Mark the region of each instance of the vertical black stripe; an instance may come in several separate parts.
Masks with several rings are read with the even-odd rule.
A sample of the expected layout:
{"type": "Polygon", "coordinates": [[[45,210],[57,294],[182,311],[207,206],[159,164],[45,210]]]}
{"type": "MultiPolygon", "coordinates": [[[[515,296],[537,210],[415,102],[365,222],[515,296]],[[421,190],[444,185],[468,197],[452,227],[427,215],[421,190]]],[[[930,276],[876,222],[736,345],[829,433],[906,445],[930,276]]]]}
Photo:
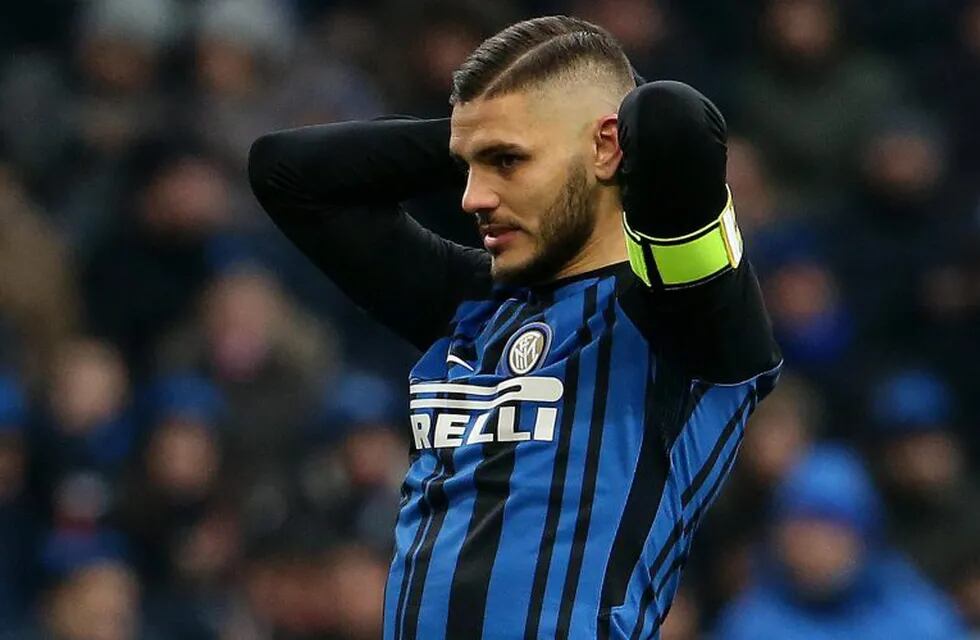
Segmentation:
{"type": "MultiPolygon", "coordinates": [[[[724,480],[734,464],[739,446],[741,442],[741,435],[734,446],[722,466],[722,470],[715,479],[706,496],[705,500],[692,515],[691,519],[683,528],[683,534],[688,536],[693,534],[712,501],[720,490],[724,480]]],[[[657,585],[655,592],[651,589],[652,581],[643,595],[640,606],[638,621],[631,638],[639,638],[645,621],[646,612],[653,600],[659,597],[673,574],[684,566],[687,558],[687,554],[681,554],[673,562],[657,585]]],[[[657,626],[662,623],[669,611],[669,607],[659,614],[656,622],[657,626]]],[[[654,579],[653,573],[650,580],[654,579]]]]}
{"type": "Polygon", "coordinates": [[[682,494],[682,508],[686,508],[701,487],[715,465],[719,456],[731,437],[741,420],[742,416],[752,402],[755,394],[750,391],[726,425],[723,431],[705,462],[700,469],[690,485],[682,494]]]}
{"type": "Polygon", "coordinates": [[[604,326],[599,338],[594,395],[583,482],[579,503],[575,531],[564,586],[556,633],[556,638],[568,638],[570,624],[583,563],[597,480],[607,397],[611,367],[612,339],[616,316],[615,312],[616,298],[610,295],[603,314],[604,326]]]}
{"type": "Polygon", "coordinates": [[[603,581],[598,624],[598,636],[600,640],[608,639],[610,631],[610,610],[624,602],[630,579],[641,557],[645,541],[648,536],[661,501],[669,463],[661,435],[660,425],[655,423],[656,407],[662,400],[664,385],[656,385],[664,377],[653,371],[655,359],[648,354],[645,397],[644,425],[641,436],[642,440],[636,465],[633,471],[631,486],[618,527],[603,581]]]}
{"type": "Polygon", "coordinates": [[[420,610],[425,581],[431,559],[432,552],[448,510],[448,501],[444,488],[445,481],[454,474],[453,456],[454,448],[437,449],[437,455],[445,472],[430,484],[426,497],[431,509],[430,525],[416,553],[414,562],[415,568],[405,603],[403,639],[414,640],[417,636],[420,610]]]}
{"type": "Polygon", "coordinates": [[[641,248],[642,254],[645,262],[647,275],[650,280],[651,286],[654,290],[663,289],[665,285],[662,279],[661,275],[656,267],[656,262],[652,253],[652,248],[649,242],[641,242],[641,248]]]}
{"type": "Polygon", "coordinates": [[[476,498],[469,528],[461,547],[453,578],[448,609],[446,638],[481,638],[483,630],[490,578],[502,534],[504,509],[510,488],[509,483],[515,462],[515,443],[493,444],[487,442],[484,446],[484,457],[474,474],[476,498]]]}
{"type": "MultiPolygon", "coordinates": [[[[412,587],[406,595],[406,607],[409,612],[404,623],[406,629],[405,636],[412,637],[416,635],[419,622],[421,599],[424,594],[424,587],[432,552],[448,510],[448,500],[444,490],[444,482],[455,473],[453,458],[454,449],[444,448],[431,452],[436,458],[436,465],[445,470],[435,485],[430,484],[428,490],[423,492],[423,498],[430,512],[436,514],[428,520],[432,524],[426,531],[425,538],[420,544],[414,560],[416,573],[412,578],[412,587]]],[[[435,398],[446,397],[446,393],[436,393],[435,398]]],[[[402,638],[397,634],[395,638],[402,638]]]]}
{"type": "Polygon", "coordinates": [[[656,596],[660,595],[668,582],[672,578],[674,574],[680,571],[686,563],[688,555],[686,551],[677,555],[659,582],[656,589],[656,596]]]}
{"type": "MultiPolygon", "coordinates": [[[[483,630],[490,578],[502,535],[504,510],[510,491],[510,478],[514,468],[517,442],[491,443],[482,444],[483,457],[474,472],[475,501],[468,529],[459,552],[451,586],[446,633],[448,639],[480,638],[483,630]]],[[[537,315],[552,302],[550,297],[539,304],[525,304],[507,326],[516,327],[537,315]]],[[[508,330],[499,330],[496,340],[485,348],[483,367],[490,363],[495,367],[507,338],[508,330]]],[[[499,407],[495,412],[499,415],[499,407]]]]}
{"type": "MultiPolygon", "coordinates": [[[[733,464],[742,437],[740,433],[736,443],[722,464],[722,469],[715,479],[707,494],[705,499],[686,524],[683,519],[678,520],[650,568],[648,573],[650,580],[641,597],[638,616],[631,638],[639,638],[644,624],[647,610],[666,582],[666,578],[672,571],[667,572],[659,587],[655,590],[653,584],[663,564],[682,536],[691,534],[713,498],[719,490],[724,479],[733,464]]],[[[745,411],[753,408],[756,397],[754,391],[750,391],[727,424],[718,440],[726,442],[745,411]]],[[[716,461],[717,455],[712,459],[711,455],[702,466],[698,473],[692,486],[700,487],[716,461]]],[[[696,494],[696,489],[691,495],[696,494]]]]}
{"type": "MultiPolygon", "coordinates": [[[[672,395],[678,389],[678,381],[687,379],[667,361],[660,358],[657,362],[657,384],[652,395],[659,406],[647,407],[654,432],[662,433],[670,446],[674,439],[694,413],[709,386],[705,385],[695,386],[692,394],[684,394],[682,403],[672,395]],[[682,405],[680,415],[674,408],[682,405]],[[680,424],[676,426],[672,422],[680,424]]],[[[671,530],[650,567],[650,580],[654,580],[684,532],[684,521],[679,519],[671,530]]],[[[649,601],[643,604],[648,595],[645,590],[640,600],[641,609],[649,605],[649,601]]],[[[669,457],[669,445],[664,453],[669,457]]],[[[650,529],[645,529],[644,534],[648,533],[650,529]]],[[[669,458],[666,462],[669,470],[669,458]]]]}
{"type": "MultiPolygon", "coordinates": [[[[579,358],[581,349],[577,349],[568,359],[565,372],[565,391],[560,429],[551,482],[545,524],[538,551],[524,636],[525,640],[537,640],[548,575],[552,558],[559,520],[576,406],[577,392],[579,384],[579,358]]],[[[580,347],[590,343],[592,339],[587,321],[596,313],[598,284],[593,284],[584,291],[582,321],[577,331],[577,341],[580,347]]]]}
{"type": "Polygon", "coordinates": [[[476,364],[477,371],[481,373],[492,373],[495,369],[510,332],[520,320],[519,316],[528,311],[528,305],[519,301],[512,301],[509,307],[501,312],[493,319],[484,332],[489,337],[484,345],[480,359],[476,364]]]}
{"type": "Polygon", "coordinates": [[[507,299],[502,305],[500,310],[490,321],[484,331],[490,338],[503,326],[507,324],[512,319],[514,315],[522,306],[522,301],[515,299],[507,299]]]}
{"type": "Polygon", "coordinates": [[[419,508],[422,517],[415,535],[404,560],[405,564],[403,575],[399,591],[398,601],[395,618],[395,630],[394,635],[396,639],[401,637],[402,620],[408,591],[408,587],[414,565],[414,559],[429,524],[431,509],[425,496],[432,481],[439,476],[442,471],[442,463],[437,459],[432,473],[422,481],[421,494],[419,501],[419,508]]]}
{"type": "Polygon", "coordinates": [[[667,539],[662,547],[649,571],[650,579],[640,598],[637,621],[630,640],[638,639],[644,625],[646,612],[655,595],[652,583],[660,569],[668,557],[670,552],[677,544],[684,532],[684,521],[681,519],[676,522],[667,539]]]}
{"type": "Polygon", "coordinates": [[[705,495],[705,499],[698,507],[692,515],[691,519],[685,527],[684,534],[688,535],[692,534],[699,525],[706,512],[713,502],[720,490],[735,461],[744,434],[740,434],[735,443],[732,449],[727,456],[720,472],[716,477],[708,491],[705,495]]]}
{"type": "Polygon", "coordinates": [[[669,369],[669,375],[672,381],[667,384],[675,389],[676,397],[671,400],[680,413],[672,415],[671,419],[661,424],[664,440],[668,450],[673,446],[674,442],[697,408],[705,393],[710,389],[711,385],[699,380],[694,380],[682,373],[673,366],[663,362],[664,367],[669,369]]]}

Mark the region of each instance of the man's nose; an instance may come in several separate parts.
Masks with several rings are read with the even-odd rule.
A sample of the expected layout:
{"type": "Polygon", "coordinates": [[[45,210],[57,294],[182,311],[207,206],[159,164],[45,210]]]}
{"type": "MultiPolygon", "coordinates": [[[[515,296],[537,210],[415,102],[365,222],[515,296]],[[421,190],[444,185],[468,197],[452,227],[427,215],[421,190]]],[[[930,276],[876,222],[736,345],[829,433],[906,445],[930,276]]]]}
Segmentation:
{"type": "Polygon", "coordinates": [[[495,193],[477,176],[475,171],[471,170],[468,175],[466,187],[462,199],[462,207],[465,212],[471,214],[477,214],[481,212],[487,212],[495,210],[500,204],[499,196],[495,193]]]}

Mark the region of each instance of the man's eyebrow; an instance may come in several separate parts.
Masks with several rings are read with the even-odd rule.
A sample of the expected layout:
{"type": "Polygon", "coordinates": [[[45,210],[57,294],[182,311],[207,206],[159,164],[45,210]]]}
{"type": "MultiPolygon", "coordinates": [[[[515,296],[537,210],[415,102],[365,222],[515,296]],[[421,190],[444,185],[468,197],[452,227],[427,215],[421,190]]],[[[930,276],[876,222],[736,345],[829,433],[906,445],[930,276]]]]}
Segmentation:
{"type": "MultiPolygon", "coordinates": [[[[499,155],[506,153],[525,155],[529,152],[525,147],[515,143],[495,142],[487,145],[479,149],[473,154],[473,158],[481,161],[485,161],[499,155]]],[[[450,151],[450,155],[456,162],[466,162],[465,158],[457,153],[450,151]]]]}

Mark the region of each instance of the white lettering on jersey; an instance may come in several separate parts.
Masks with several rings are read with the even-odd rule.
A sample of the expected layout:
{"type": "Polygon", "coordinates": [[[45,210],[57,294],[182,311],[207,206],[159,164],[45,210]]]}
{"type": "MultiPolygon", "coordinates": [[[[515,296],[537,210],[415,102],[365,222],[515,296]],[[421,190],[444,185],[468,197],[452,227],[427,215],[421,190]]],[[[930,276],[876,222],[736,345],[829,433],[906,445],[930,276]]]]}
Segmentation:
{"type": "Polygon", "coordinates": [[[478,415],[474,424],[466,441],[466,444],[477,444],[491,442],[495,441],[492,433],[484,433],[483,429],[491,414],[489,413],[483,413],[478,415]]]}
{"type": "Polygon", "coordinates": [[[515,431],[516,411],[513,406],[504,406],[499,409],[499,414],[497,426],[497,433],[498,441],[503,442],[513,442],[530,440],[531,436],[530,432],[515,431]]]}
{"type": "Polygon", "coordinates": [[[437,415],[434,440],[433,444],[435,448],[452,447],[456,447],[462,445],[462,436],[465,431],[465,426],[471,417],[467,414],[459,414],[443,413],[437,415]]]}
{"type": "Polygon", "coordinates": [[[549,407],[543,407],[538,409],[536,421],[534,429],[534,440],[543,441],[552,441],[558,412],[557,408],[549,407]]]}
{"type": "Polygon", "coordinates": [[[411,414],[412,431],[416,449],[430,448],[431,446],[429,439],[429,431],[431,427],[431,417],[427,414],[411,414]]]}
{"type": "Polygon", "coordinates": [[[411,385],[410,390],[413,395],[434,394],[455,396],[446,398],[415,397],[410,401],[413,438],[416,449],[453,447],[494,442],[553,441],[558,408],[554,406],[536,406],[552,404],[560,400],[564,390],[563,384],[559,378],[526,376],[509,379],[494,386],[487,386],[457,383],[422,383],[411,385]],[[531,431],[518,429],[517,420],[521,408],[529,405],[536,407],[534,425],[531,431]],[[488,424],[496,409],[497,416],[493,424],[488,424]]]}

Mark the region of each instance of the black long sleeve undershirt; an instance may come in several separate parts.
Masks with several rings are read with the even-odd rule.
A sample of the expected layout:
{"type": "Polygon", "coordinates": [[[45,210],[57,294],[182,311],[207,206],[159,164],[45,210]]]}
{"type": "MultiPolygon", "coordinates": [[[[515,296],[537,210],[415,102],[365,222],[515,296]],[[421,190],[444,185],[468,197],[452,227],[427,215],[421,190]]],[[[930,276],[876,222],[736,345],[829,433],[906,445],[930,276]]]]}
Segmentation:
{"type": "MultiPolygon", "coordinates": [[[[462,183],[463,178],[448,154],[449,120],[390,119],[322,125],[268,134],[253,143],[248,169],[253,192],[280,229],[360,306],[422,350],[443,334],[457,306],[464,299],[485,294],[491,289],[489,254],[444,240],[420,226],[401,209],[398,202],[431,190],[462,183]]],[[[620,110],[620,138],[624,151],[621,180],[625,213],[632,228],[659,237],[676,237],[700,228],[718,216],[725,203],[725,124],[720,114],[703,95],[681,83],[657,82],[638,87],[624,101],[620,110]]],[[[619,294],[623,306],[654,344],[691,374],[717,382],[735,382],[773,367],[779,359],[754,273],[746,259],[740,268],[694,288],[667,291],[647,289],[638,278],[619,294]]]]}
{"type": "Polygon", "coordinates": [[[391,118],[364,122],[349,122],[307,127],[268,134],[258,139],[250,149],[249,176],[254,194],[277,226],[361,308],[423,351],[442,334],[460,301],[490,291],[490,256],[483,251],[462,246],[437,236],[417,223],[399,205],[399,201],[462,181],[463,177],[448,155],[449,121],[391,118]]]}
{"type": "MultiPolygon", "coordinates": [[[[722,115],[711,101],[690,86],[679,82],[659,81],[639,86],[624,99],[619,110],[619,140],[624,156],[619,175],[624,209],[630,227],[652,237],[667,238],[679,237],[699,229],[716,219],[726,204],[727,127],[722,115]]],[[[648,333],[652,343],[691,375],[722,383],[738,382],[775,366],[782,357],[774,340],[757,278],[747,257],[738,268],[697,286],[670,290],[646,288],[638,279],[620,295],[620,301],[636,324],[648,333]]]]}

